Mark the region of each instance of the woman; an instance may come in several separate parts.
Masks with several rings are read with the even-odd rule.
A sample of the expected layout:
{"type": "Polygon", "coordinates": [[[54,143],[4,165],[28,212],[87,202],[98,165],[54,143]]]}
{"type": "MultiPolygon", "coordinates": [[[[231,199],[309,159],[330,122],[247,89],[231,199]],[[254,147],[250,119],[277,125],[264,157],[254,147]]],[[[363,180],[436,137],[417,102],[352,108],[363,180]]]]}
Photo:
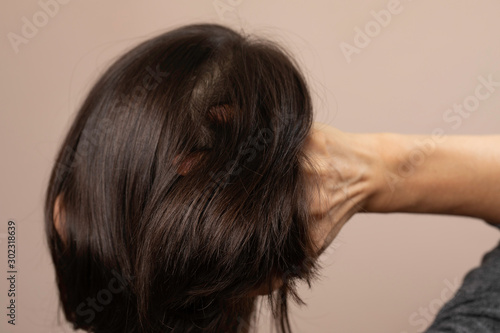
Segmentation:
{"type": "Polygon", "coordinates": [[[66,317],[75,327],[94,332],[246,332],[250,328],[259,295],[267,295],[279,332],[291,332],[287,309],[289,297],[302,302],[296,291],[296,281],[303,280],[311,284],[320,269],[317,259],[351,216],[358,212],[420,212],[470,215],[499,224],[500,209],[493,203],[500,189],[497,146],[500,137],[451,137],[433,146],[424,163],[414,167],[415,140],[427,137],[391,134],[355,134],[342,132],[327,125],[313,122],[312,106],[307,85],[292,57],[272,42],[241,34],[220,25],[198,24],[178,28],[142,43],[119,58],[95,84],[80,109],[60,149],[47,189],[45,211],[46,229],[57,278],[60,298],[66,317]],[[469,171],[473,167],[482,177],[478,179],[469,171]],[[401,170],[414,170],[410,176],[401,170]]]}

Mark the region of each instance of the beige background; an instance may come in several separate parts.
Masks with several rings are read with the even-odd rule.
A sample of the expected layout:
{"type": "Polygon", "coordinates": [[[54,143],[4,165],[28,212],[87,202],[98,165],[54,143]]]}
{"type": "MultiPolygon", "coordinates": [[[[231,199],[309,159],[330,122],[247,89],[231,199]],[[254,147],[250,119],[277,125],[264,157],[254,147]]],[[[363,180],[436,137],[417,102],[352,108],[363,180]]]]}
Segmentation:
{"type": "MultiPolygon", "coordinates": [[[[473,96],[480,76],[500,81],[499,2],[494,0],[462,1],[407,0],[398,4],[387,0],[367,1],[262,1],[240,0],[194,1],[66,0],[52,17],[43,13],[43,4],[34,0],[2,0],[0,6],[1,25],[0,174],[0,268],[0,332],[70,332],[70,327],[57,322],[57,299],[53,272],[42,229],[42,200],[55,153],[80,103],[98,75],[123,50],[145,39],[182,24],[205,21],[222,23],[275,38],[289,47],[301,63],[310,83],[315,102],[317,120],[351,132],[392,132],[431,134],[437,127],[448,135],[499,133],[500,113],[500,88],[496,88],[467,119],[462,117],[459,125],[443,118],[449,108],[473,96]],[[17,326],[6,324],[6,247],[5,236],[8,219],[16,219],[18,239],[17,326]],[[341,50],[342,42],[355,46],[356,29],[371,29],[371,42],[347,59],[341,50]],[[384,28],[377,23],[371,11],[379,12],[388,8],[393,9],[390,21],[384,28]],[[39,26],[35,32],[24,27],[26,41],[14,48],[8,37],[23,36],[23,26],[35,21],[39,26]]],[[[300,288],[308,307],[292,307],[292,317],[296,332],[399,333],[418,332],[428,324],[439,307],[449,298],[468,270],[478,264],[482,255],[496,244],[500,235],[497,230],[476,219],[445,216],[399,214],[358,214],[351,219],[324,257],[325,267],[323,280],[312,289],[300,288]]],[[[260,332],[268,332],[268,317],[263,313],[260,332]]]]}

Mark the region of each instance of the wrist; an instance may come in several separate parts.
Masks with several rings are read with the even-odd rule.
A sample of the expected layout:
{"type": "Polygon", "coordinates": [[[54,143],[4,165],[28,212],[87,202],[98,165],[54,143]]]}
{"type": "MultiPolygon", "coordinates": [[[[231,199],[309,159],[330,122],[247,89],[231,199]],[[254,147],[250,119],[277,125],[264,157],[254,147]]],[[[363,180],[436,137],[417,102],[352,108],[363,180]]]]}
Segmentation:
{"type": "Polygon", "coordinates": [[[369,134],[372,144],[370,157],[372,166],[369,179],[369,194],[364,209],[368,212],[375,212],[379,213],[400,211],[411,205],[416,199],[414,192],[404,190],[407,186],[407,177],[409,174],[409,168],[408,157],[411,152],[414,145],[408,136],[394,133],[376,133],[369,134]]]}

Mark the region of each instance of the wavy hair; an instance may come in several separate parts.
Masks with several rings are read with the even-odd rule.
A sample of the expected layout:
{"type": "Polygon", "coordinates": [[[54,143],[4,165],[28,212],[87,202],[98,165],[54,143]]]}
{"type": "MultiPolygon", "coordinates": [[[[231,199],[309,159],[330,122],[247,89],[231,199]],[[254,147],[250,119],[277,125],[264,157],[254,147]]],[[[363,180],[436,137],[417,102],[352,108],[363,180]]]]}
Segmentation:
{"type": "Polygon", "coordinates": [[[279,332],[291,332],[287,306],[290,297],[303,304],[296,292],[296,281],[303,280],[310,285],[317,272],[316,250],[311,237],[312,220],[310,216],[304,163],[309,163],[303,148],[312,124],[312,105],[307,85],[293,58],[281,47],[270,41],[214,24],[192,24],[169,31],[138,45],[116,60],[95,83],[80,108],[58,153],[51,174],[45,198],[45,223],[48,242],[55,269],[60,301],[66,318],[74,327],[94,332],[247,332],[255,318],[258,290],[265,290],[279,332]]]}

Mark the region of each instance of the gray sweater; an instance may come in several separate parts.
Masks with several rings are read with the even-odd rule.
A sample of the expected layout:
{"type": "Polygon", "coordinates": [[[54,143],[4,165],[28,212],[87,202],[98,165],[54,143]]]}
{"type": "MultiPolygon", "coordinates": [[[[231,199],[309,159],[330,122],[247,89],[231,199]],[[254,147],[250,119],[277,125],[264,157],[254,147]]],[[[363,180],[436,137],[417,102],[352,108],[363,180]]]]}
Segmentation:
{"type": "MultiPolygon", "coordinates": [[[[453,298],[444,305],[437,314],[434,321],[424,333],[500,333],[500,243],[493,249],[484,255],[480,266],[469,271],[466,275],[461,286],[455,294],[453,298]]],[[[496,227],[500,228],[500,224],[496,227]]]]}

